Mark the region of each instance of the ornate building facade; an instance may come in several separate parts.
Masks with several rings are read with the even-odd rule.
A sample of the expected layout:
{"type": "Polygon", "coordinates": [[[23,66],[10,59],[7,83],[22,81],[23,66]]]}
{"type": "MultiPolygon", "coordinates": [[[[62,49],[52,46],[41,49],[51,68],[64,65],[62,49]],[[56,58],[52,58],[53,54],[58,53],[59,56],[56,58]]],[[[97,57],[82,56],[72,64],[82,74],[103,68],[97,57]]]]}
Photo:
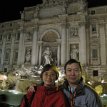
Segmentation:
{"type": "Polygon", "coordinates": [[[83,66],[90,75],[93,75],[94,72],[98,73],[98,75],[102,76],[106,74],[107,74],[107,6],[102,6],[98,7],[88,8],[87,3],[85,0],[43,0],[43,3],[35,6],[29,7],[25,7],[23,11],[22,13],[21,11],[21,17],[19,20],[15,20],[2,23],[0,23],[0,69],[3,70],[9,70],[13,68],[18,65],[19,66],[23,64],[29,63],[32,66],[39,65],[43,65],[44,63],[44,58],[43,54],[47,47],[50,49],[51,53],[52,62],[59,66],[63,66],[67,60],[71,58],[75,58],[80,61],[83,66]]]}

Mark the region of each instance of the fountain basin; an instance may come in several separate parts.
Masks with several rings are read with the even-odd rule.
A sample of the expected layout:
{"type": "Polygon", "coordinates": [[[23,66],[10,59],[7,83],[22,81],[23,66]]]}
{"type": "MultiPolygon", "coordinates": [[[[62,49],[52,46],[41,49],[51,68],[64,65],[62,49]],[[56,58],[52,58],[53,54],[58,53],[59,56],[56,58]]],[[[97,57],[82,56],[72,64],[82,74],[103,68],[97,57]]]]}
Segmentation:
{"type": "Polygon", "coordinates": [[[9,107],[19,107],[21,103],[22,99],[24,95],[24,93],[14,90],[0,90],[0,94],[1,98],[0,99],[1,101],[0,102],[3,102],[9,105],[9,107]],[[6,101],[4,101],[4,98],[3,100],[2,95],[6,97],[6,101]]]}

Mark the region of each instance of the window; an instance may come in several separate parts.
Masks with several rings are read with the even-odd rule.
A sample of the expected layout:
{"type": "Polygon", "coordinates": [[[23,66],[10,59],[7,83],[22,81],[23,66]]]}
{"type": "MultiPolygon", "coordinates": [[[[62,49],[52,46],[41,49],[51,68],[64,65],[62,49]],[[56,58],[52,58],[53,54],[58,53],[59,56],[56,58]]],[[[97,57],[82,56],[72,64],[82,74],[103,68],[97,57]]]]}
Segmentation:
{"type": "Polygon", "coordinates": [[[5,53],[5,60],[8,61],[9,61],[10,57],[10,54],[11,50],[9,49],[7,49],[5,53]]]}
{"type": "Polygon", "coordinates": [[[2,35],[0,35],[0,41],[2,41],[2,35]]]}
{"type": "Polygon", "coordinates": [[[7,68],[4,68],[4,72],[7,72],[7,68]]]}
{"type": "Polygon", "coordinates": [[[15,36],[15,41],[19,41],[20,37],[20,33],[17,33],[15,36]]]}
{"type": "Polygon", "coordinates": [[[97,29],[96,30],[96,25],[94,23],[92,26],[92,33],[96,33],[97,29]]]}
{"type": "Polygon", "coordinates": [[[90,14],[91,12],[91,15],[93,15],[95,14],[95,10],[91,10],[90,14]]]}
{"type": "Polygon", "coordinates": [[[17,63],[18,55],[18,50],[15,50],[13,56],[14,54],[13,59],[13,63],[16,64],[17,63]]]}
{"type": "Polygon", "coordinates": [[[93,76],[98,76],[98,70],[93,70],[93,76]]]}
{"type": "Polygon", "coordinates": [[[10,41],[11,39],[11,34],[7,35],[7,41],[10,41]]]}
{"type": "Polygon", "coordinates": [[[97,49],[93,49],[92,52],[92,58],[94,59],[98,58],[98,53],[97,49]]]}

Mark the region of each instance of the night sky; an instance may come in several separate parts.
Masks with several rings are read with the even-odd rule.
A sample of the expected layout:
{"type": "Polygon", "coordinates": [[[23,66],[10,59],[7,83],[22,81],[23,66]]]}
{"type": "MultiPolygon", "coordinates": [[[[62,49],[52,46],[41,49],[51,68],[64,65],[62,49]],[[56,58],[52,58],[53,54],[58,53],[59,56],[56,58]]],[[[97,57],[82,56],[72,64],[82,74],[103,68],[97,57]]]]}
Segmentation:
{"type": "MultiPolygon", "coordinates": [[[[0,22],[2,22],[14,20],[20,19],[20,11],[23,11],[24,9],[24,7],[36,6],[34,5],[42,3],[42,0],[0,0],[0,22]]],[[[88,6],[91,7],[98,6],[107,5],[107,0],[88,0],[88,6]]]]}

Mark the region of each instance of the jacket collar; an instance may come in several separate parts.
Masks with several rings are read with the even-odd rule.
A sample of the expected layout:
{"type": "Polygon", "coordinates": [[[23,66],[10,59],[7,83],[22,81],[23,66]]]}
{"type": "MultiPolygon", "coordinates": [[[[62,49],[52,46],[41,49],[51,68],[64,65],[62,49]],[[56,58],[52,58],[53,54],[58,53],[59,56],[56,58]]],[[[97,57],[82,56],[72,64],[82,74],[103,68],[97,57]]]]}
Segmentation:
{"type": "MultiPolygon", "coordinates": [[[[76,90],[75,88],[76,97],[82,95],[84,95],[85,94],[84,85],[82,81],[80,80],[77,85],[76,90]]],[[[63,88],[69,91],[69,85],[67,80],[65,80],[62,87],[63,88]]]]}

